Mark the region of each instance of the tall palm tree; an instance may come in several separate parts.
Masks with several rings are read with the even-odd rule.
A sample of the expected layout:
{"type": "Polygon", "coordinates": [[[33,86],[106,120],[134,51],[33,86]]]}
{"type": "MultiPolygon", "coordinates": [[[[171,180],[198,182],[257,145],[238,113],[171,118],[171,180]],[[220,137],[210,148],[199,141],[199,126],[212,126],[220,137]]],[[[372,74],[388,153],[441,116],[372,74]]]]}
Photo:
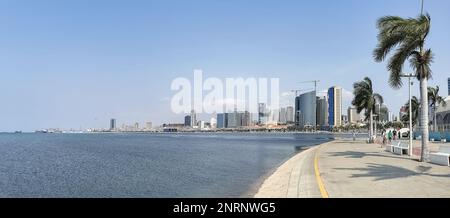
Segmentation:
{"type": "Polygon", "coordinates": [[[404,64],[408,59],[414,71],[415,76],[420,82],[420,93],[421,113],[420,113],[422,137],[422,150],[421,161],[426,161],[428,158],[428,97],[427,89],[428,85],[428,80],[433,75],[430,67],[433,60],[433,54],[431,50],[424,48],[426,39],[430,31],[431,19],[427,13],[426,15],[421,15],[416,18],[403,18],[396,16],[388,16],[380,18],[377,23],[377,28],[379,29],[378,40],[378,44],[374,52],[374,57],[377,62],[381,62],[385,60],[390,52],[394,54],[388,60],[387,68],[390,73],[389,84],[394,88],[399,88],[403,85],[401,78],[404,64]]]}
{"type": "MultiPolygon", "coordinates": [[[[413,130],[417,123],[419,117],[419,113],[420,103],[416,96],[413,96],[411,100],[412,122],[412,124],[413,130]]],[[[407,112],[401,118],[402,122],[406,124],[409,123],[409,106],[410,108],[409,101],[405,104],[405,108],[407,112]]],[[[412,133],[412,130],[411,131],[412,133]]]]}
{"type": "Polygon", "coordinates": [[[436,114],[437,106],[442,105],[442,106],[446,106],[446,102],[445,102],[443,97],[439,95],[439,86],[434,87],[428,87],[428,99],[430,103],[430,105],[433,109],[433,113],[434,117],[433,116],[434,131],[438,130],[437,129],[437,125],[436,114]]]}
{"type": "Polygon", "coordinates": [[[378,94],[373,92],[373,88],[371,78],[366,77],[361,81],[357,82],[353,84],[354,91],[353,89],[354,98],[352,101],[352,105],[356,107],[357,113],[361,113],[365,109],[366,119],[369,119],[369,138],[372,143],[373,137],[373,115],[375,112],[375,106],[378,104],[382,104],[383,100],[382,96],[378,94]]]}

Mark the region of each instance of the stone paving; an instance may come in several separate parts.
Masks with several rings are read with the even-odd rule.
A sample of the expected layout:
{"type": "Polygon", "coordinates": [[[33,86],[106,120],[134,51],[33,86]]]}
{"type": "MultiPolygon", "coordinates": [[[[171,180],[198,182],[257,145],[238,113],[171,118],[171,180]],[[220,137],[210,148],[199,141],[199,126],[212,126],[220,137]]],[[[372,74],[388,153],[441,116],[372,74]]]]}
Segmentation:
{"type": "MultiPolygon", "coordinates": [[[[368,144],[362,141],[336,140],[309,149],[298,154],[279,167],[262,185],[255,197],[284,198],[316,198],[321,197],[314,171],[314,157],[317,151],[319,173],[329,197],[334,198],[345,198],[352,197],[361,198],[380,197],[384,198],[397,197],[405,198],[420,197],[450,197],[450,167],[418,162],[417,157],[399,156],[386,152],[379,144],[368,144]]],[[[442,143],[430,143],[430,150],[436,151],[442,143]]],[[[420,141],[414,141],[414,147],[420,147],[420,141]]]]}

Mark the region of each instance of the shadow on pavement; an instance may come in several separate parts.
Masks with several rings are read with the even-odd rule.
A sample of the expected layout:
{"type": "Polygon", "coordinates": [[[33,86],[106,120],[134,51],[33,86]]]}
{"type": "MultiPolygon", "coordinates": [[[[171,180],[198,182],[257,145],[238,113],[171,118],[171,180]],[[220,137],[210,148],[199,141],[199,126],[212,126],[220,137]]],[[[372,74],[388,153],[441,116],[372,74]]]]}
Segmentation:
{"type": "Polygon", "coordinates": [[[331,152],[326,154],[330,154],[328,155],[336,157],[355,158],[363,158],[368,156],[375,157],[392,158],[405,159],[409,159],[408,157],[400,156],[394,156],[384,155],[379,153],[371,152],[365,152],[349,151],[345,151],[343,152],[331,152]]]}
{"type": "Polygon", "coordinates": [[[432,167],[419,166],[415,169],[418,171],[414,171],[400,167],[390,165],[382,164],[369,163],[367,167],[361,168],[335,168],[333,169],[340,170],[360,171],[363,173],[352,174],[351,178],[373,177],[375,181],[385,180],[399,178],[403,178],[422,175],[426,175],[436,177],[443,177],[450,178],[450,174],[446,175],[438,174],[434,174],[428,173],[432,167]]]}

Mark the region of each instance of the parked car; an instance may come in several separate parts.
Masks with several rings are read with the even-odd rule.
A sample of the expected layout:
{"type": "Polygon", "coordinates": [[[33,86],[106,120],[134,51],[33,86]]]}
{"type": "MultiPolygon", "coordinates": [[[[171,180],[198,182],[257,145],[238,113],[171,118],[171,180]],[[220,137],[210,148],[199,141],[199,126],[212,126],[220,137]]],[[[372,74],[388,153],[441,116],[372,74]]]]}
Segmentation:
{"type": "Polygon", "coordinates": [[[401,134],[401,137],[404,138],[408,138],[409,136],[409,131],[410,133],[409,128],[403,128],[399,130],[401,134]]]}

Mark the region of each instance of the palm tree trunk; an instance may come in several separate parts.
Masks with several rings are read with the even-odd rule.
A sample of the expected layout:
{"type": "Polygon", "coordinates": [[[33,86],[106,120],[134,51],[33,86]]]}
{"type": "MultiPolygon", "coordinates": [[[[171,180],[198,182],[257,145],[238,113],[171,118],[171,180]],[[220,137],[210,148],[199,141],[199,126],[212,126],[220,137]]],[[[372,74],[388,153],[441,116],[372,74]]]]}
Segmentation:
{"type": "Polygon", "coordinates": [[[372,142],[373,140],[372,136],[373,138],[373,113],[374,112],[370,111],[370,125],[369,129],[370,127],[369,132],[369,141],[372,142]]]}
{"type": "Polygon", "coordinates": [[[427,92],[428,82],[426,77],[420,79],[420,84],[421,106],[420,123],[422,135],[421,159],[422,163],[428,161],[428,143],[429,139],[428,118],[428,94],[427,92]]]}

